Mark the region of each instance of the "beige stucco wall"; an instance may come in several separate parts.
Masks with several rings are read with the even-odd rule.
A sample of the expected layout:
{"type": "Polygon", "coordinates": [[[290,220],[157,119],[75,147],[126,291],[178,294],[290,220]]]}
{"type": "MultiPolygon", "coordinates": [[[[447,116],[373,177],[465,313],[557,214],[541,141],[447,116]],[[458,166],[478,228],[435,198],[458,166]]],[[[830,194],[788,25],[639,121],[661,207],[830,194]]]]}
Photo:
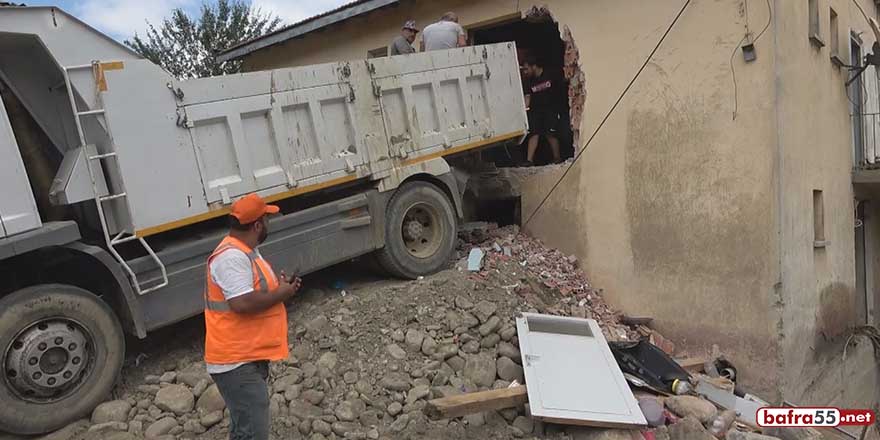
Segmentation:
{"type": "MultiPolygon", "coordinates": [[[[794,400],[820,401],[824,399],[844,402],[862,400],[864,380],[874,379],[874,369],[866,368],[845,375],[841,370],[843,349],[850,327],[857,324],[855,281],[853,195],[850,172],[852,168],[852,146],[850,106],[844,85],[849,73],[830,62],[831,42],[829,19],[831,7],[839,16],[840,51],[845,61],[849,61],[849,31],[861,32],[868,52],[873,37],[866,22],[852,0],[819,0],[820,34],[827,46],[819,48],[808,40],[808,3],[777,0],[777,97],[782,190],[780,197],[783,215],[781,229],[783,248],[782,268],[783,278],[778,300],[784,306],[780,324],[783,336],[783,390],[794,400]],[[813,190],[823,190],[826,239],[830,242],[825,248],[813,248],[813,190]],[[804,381],[804,377],[816,378],[816,382],[804,381]]],[[[859,0],[870,16],[877,17],[873,0],[859,0]]],[[[869,349],[860,355],[870,358],[869,349]]]]}
{"type": "MultiPolygon", "coordinates": [[[[765,2],[737,0],[693,0],[681,19],[554,195],[526,228],[552,245],[579,256],[595,285],[604,288],[607,299],[629,314],[654,316],[657,328],[693,354],[716,344],[740,366],[745,387],[773,401],[784,397],[797,403],[860,400],[854,388],[866,389],[869,350],[864,345],[848,353],[847,370],[839,370],[831,355],[815,356],[805,348],[814,345],[819,314],[837,331],[848,320],[832,305],[854,293],[848,110],[840,73],[830,66],[827,51],[817,54],[808,47],[806,1],[774,0],[771,26],[756,44],[758,60],[746,64],[738,51],[732,57],[737,86],[735,120],[731,57],[747,28],[757,34],[770,17],[765,2]],[[827,235],[832,245],[816,253],[812,246],[812,189],[824,190],[827,235]],[[846,371],[851,383],[844,383],[837,371],[846,371]]],[[[653,48],[685,0],[545,0],[546,5],[575,38],[586,79],[587,98],[580,139],[588,140],[653,48]]],[[[414,18],[423,27],[447,10],[456,10],[465,26],[527,9],[534,3],[514,0],[429,1],[415,0],[248,56],[244,65],[251,70],[360,58],[394,38],[403,20],[414,18]]],[[[536,176],[523,196],[523,216],[528,215],[559,174],[536,176]]],[[[848,27],[853,13],[844,0],[838,0],[841,29],[848,27]]],[[[819,0],[824,17],[827,24],[827,0],[819,0]]],[[[870,0],[860,0],[873,11],[870,0]]]]}
{"type": "MultiPolygon", "coordinates": [[[[777,355],[770,295],[777,280],[773,151],[775,126],[772,81],[766,81],[774,69],[773,39],[758,41],[758,61],[746,65],[738,54],[734,60],[739,88],[739,116],[733,121],[733,87],[729,64],[732,50],[745,33],[741,1],[693,1],[651,61],[597,135],[578,167],[579,191],[556,196],[556,203],[579,206],[570,221],[582,235],[578,251],[585,254],[589,273],[596,284],[607,288],[608,299],[629,313],[654,316],[659,329],[692,350],[707,349],[713,342],[744,366],[742,377],[752,389],[768,395],[776,378],[777,355]]],[[[684,2],[657,2],[592,2],[577,5],[581,12],[560,10],[558,17],[583,16],[588,22],[573,24],[588,84],[584,138],[589,137],[661,36],[684,2]]],[[[555,210],[544,210],[530,228],[535,231],[561,231],[550,243],[565,244],[564,228],[554,228],[555,210]]],[[[750,23],[766,22],[766,9],[751,8],[750,23]]]]}

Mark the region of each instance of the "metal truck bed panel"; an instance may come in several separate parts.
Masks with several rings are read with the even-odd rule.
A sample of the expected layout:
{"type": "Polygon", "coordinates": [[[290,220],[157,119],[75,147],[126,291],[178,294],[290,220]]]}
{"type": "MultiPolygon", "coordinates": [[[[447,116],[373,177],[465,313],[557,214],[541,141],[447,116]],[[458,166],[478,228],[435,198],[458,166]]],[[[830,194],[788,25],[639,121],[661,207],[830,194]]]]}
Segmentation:
{"type": "Polygon", "coordinates": [[[393,168],[487,144],[519,138],[527,128],[513,43],[490,46],[411,55],[415,68],[400,57],[356,62],[343,62],[187,81],[170,81],[147,61],[130,61],[120,69],[104,71],[107,89],[102,95],[108,122],[119,151],[118,163],[131,203],[135,230],[143,237],[225,214],[228,204],[237,197],[254,191],[275,200],[350,181],[385,175],[393,168]],[[419,71],[436,58],[440,67],[419,71]],[[371,72],[386,72],[382,78],[371,72]]]}
{"type": "MultiPolygon", "coordinates": [[[[289,273],[306,274],[374,250],[382,246],[382,230],[385,201],[384,195],[374,190],[276,218],[270,219],[270,234],[267,241],[259,248],[262,255],[271,261],[276,270],[284,270],[289,273]]],[[[223,230],[208,237],[157,252],[168,270],[169,286],[138,298],[144,314],[144,324],[148,331],[201,313],[204,308],[203,292],[205,287],[206,259],[227,232],[223,230]]],[[[147,257],[128,262],[145,284],[159,281],[161,277],[150,259],[147,257]]]]}
{"type": "Polygon", "coordinates": [[[36,204],[31,191],[26,171],[20,155],[18,146],[3,104],[0,100],[0,158],[0,186],[2,193],[0,208],[0,239],[34,229],[39,228],[42,224],[36,204]]]}
{"type": "MultiPolygon", "coordinates": [[[[366,60],[349,61],[182,81],[175,80],[165,71],[57,8],[0,8],[0,51],[18,56],[0,58],[0,73],[62,153],[69,154],[86,144],[91,166],[75,167],[81,175],[58,175],[58,179],[92,183],[93,177],[99,193],[106,187],[106,196],[96,195],[100,226],[108,247],[225,215],[235,198],[254,192],[274,201],[351,182],[373,180],[382,191],[392,190],[422,163],[477,147],[522,139],[527,125],[516,53],[513,42],[366,60]],[[17,62],[26,56],[30,63],[17,62]]],[[[55,200],[79,203],[83,194],[60,194],[55,200]]],[[[62,181],[56,188],[69,187],[62,181]]]]}
{"type": "Polygon", "coordinates": [[[70,100],[79,112],[85,143],[94,145],[104,169],[95,179],[107,186],[109,198],[102,201],[110,234],[123,231],[144,237],[224,215],[235,198],[253,192],[277,200],[355,180],[384,178],[403,166],[476,147],[521,138],[527,127],[515,48],[513,42],[386,58],[341,62],[182,81],[69,16],[52,8],[1,8],[0,13],[0,48],[11,53],[26,53],[38,63],[18,63],[0,60],[0,71],[62,153],[81,147],[70,100]],[[65,67],[75,92],[68,98],[65,85],[65,67]]]}

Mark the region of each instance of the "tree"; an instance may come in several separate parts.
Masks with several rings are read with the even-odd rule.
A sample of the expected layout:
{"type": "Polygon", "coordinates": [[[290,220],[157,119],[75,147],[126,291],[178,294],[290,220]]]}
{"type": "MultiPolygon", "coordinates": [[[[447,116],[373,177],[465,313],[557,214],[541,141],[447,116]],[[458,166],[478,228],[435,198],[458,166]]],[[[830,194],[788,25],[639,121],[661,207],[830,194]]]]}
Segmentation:
{"type": "Polygon", "coordinates": [[[147,21],[146,41],[136,34],[131,40],[126,40],[125,44],[144,57],[161,66],[179,79],[204,77],[238,72],[242,62],[238,60],[218,62],[216,55],[220,52],[241,42],[261,36],[276,29],[281,22],[280,18],[252,7],[240,0],[218,0],[215,5],[203,0],[201,15],[197,20],[190,17],[180,8],[173,9],[169,18],[165,18],[158,29],[147,21]]]}

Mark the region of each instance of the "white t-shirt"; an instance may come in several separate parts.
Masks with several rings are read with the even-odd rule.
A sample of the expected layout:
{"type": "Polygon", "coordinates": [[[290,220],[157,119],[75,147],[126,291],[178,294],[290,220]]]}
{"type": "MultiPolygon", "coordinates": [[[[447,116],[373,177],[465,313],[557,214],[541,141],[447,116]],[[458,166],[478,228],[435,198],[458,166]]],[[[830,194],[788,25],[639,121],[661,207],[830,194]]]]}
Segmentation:
{"type": "MultiPolygon", "coordinates": [[[[212,279],[221,289],[226,300],[250,293],[254,290],[252,262],[242,250],[232,248],[224,251],[212,259],[209,268],[212,279]]],[[[220,374],[233,370],[246,363],[235,363],[233,364],[206,364],[208,374],[220,374]]],[[[254,250],[258,258],[262,258],[258,250],[254,250]]]]}
{"type": "Polygon", "coordinates": [[[458,42],[459,36],[464,36],[466,31],[457,23],[450,21],[439,21],[424,28],[422,32],[422,37],[426,51],[449,49],[458,47],[458,42]]]}

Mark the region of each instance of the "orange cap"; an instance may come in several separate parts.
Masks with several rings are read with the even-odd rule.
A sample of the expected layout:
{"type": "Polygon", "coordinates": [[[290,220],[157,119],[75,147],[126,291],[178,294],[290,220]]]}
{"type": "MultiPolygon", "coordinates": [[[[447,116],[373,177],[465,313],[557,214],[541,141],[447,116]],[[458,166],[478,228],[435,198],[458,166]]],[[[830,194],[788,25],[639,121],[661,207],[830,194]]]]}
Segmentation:
{"type": "Polygon", "coordinates": [[[261,197],[256,194],[252,193],[234,202],[232,206],[231,215],[237,219],[243,225],[251,223],[257,220],[261,217],[267,214],[274,214],[279,212],[280,208],[275,205],[268,205],[261,197]]]}

